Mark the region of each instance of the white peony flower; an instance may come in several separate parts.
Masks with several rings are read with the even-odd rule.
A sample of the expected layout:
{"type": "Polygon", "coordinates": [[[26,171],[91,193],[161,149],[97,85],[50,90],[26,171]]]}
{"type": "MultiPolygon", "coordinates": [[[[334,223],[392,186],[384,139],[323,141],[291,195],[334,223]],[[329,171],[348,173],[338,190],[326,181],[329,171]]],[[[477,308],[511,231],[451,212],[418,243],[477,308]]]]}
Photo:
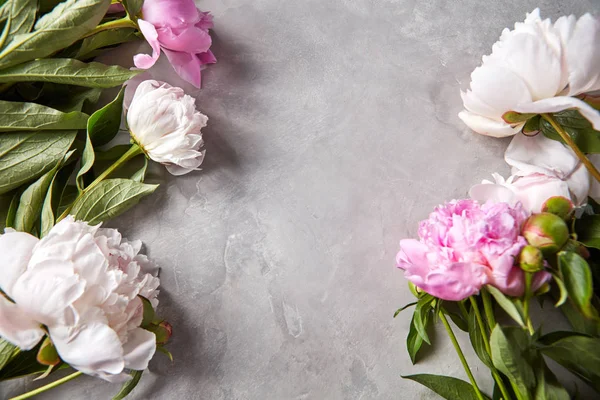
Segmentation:
{"type": "Polygon", "coordinates": [[[138,296],[146,297],[156,308],[159,282],[154,265],[144,255],[138,254],[142,243],[123,241],[118,231],[75,221],[69,216],[54,226],[47,236],[40,240],[28,234],[11,230],[0,236],[0,258],[3,269],[0,279],[0,288],[9,298],[0,295],[0,336],[24,350],[32,349],[45,334],[44,325],[62,360],[81,372],[114,382],[127,380],[129,376],[123,369],[144,370],[156,349],[155,334],[139,327],[143,316],[143,302],[138,296]]]}
{"type": "Polygon", "coordinates": [[[167,170],[174,175],[182,175],[198,168],[202,163],[205,151],[199,151],[203,144],[201,129],[206,126],[208,118],[196,110],[194,98],[185,94],[181,88],[173,87],[166,83],[150,80],[146,80],[137,87],[127,113],[127,123],[133,139],[144,151],[150,159],[166,165],[167,170]]]}
{"type": "Polygon", "coordinates": [[[491,55],[483,57],[483,64],[474,70],[471,76],[470,90],[461,93],[465,109],[458,116],[472,129],[481,134],[497,137],[511,136],[523,129],[524,123],[506,123],[502,116],[509,111],[537,114],[552,113],[575,108],[592,123],[596,130],[600,130],[600,114],[585,102],[573,96],[600,90],[600,45],[600,20],[587,13],[578,20],[573,16],[559,18],[553,25],[549,19],[541,20],[539,9],[535,9],[522,23],[516,23],[514,30],[505,29],[500,38],[493,46],[491,55]]]}
{"type": "Polygon", "coordinates": [[[506,180],[498,174],[493,174],[494,182],[485,180],[480,184],[473,186],[469,193],[472,199],[482,202],[488,201],[514,203],[518,201],[532,213],[539,213],[547,199],[554,196],[560,196],[570,199],[576,207],[585,203],[590,190],[590,182],[591,178],[587,170],[571,149],[556,141],[547,138],[541,134],[529,137],[518,133],[511,142],[505,154],[505,159],[512,168],[512,175],[506,180]]]}

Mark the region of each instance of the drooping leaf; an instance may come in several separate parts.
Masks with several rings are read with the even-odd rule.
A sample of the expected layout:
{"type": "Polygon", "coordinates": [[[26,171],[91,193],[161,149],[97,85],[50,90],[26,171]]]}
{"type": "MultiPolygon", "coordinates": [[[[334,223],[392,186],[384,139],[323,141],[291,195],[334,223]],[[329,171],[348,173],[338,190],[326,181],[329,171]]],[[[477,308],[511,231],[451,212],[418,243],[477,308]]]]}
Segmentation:
{"type": "Polygon", "coordinates": [[[417,302],[412,302],[410,303],[409,303],[400,308],[395,312],[393,317],[396,318],[400,313],[401,312],[406,309],[417,304],[417,302]]]}
{"type": "Polygon", "coordinates": [[[577,234],[577,240],[587,246],[593,248],[600,249],[600,215],[597,214],[593,215],[585,215],[580,219],[577,220],[575,226],[575,231],[577,234]]]}
{"type": "Polygon", "coordinates": [[[524,321],[522,313],[517,305],[507,297],[498,289],[490,285],[486,286],[486,288],[489,292],[495,299],[502,309],[516,322],[521,326],[524,326],[524,321]]]}
{"type": "Polygon", "coordinates": [[[569,298],[574,304],[586,317],[591,318],[597,317],[597,313],[591,303],[593,296],[593,280],[590,268],[587,262],[581,256],[574,252],[562,251],[558,254],[559,268],[562,275],[564,284],[569,295],[569,298]]]}
{"type": "MultiPolygon", "coordinates": [[[[594,130],[590,122],[586,119],[576,110],[566,110],[551,115],[555,120],[571,137],[580,149],[585,153],[600,153],[600,132],[594,130]]],[[[539,123],[539,127],[544,135],[549,138],[564,143],[559,134],[554,129],[549,122],[542,118],[539,123]]]]}
{"type": "Polygon", "coordinates": [[[12,39],[0,53],[0,68],[6,68],[38,58],[44,58],[63,48],[69,46],[98,25],[110,5],[110,0],[68,0],[58,5],[50,12],[39,19],[31,33],[16,35],[12,39]]]}
{"type": "Polygon", "coordinates": [[[538,339],[537,343],[541,352],[579,377],[600,393],[600,338],[585,335],[572,332],[553,332],[538,339]]]}
{"type": "Polygon", "coordinates": [[[141,72],[139,71],[131,70],[115,65],[109,66],[96,62],[85,63],[74,59],[58,59],[41,59],[27,62],[8,68],[4,68],[0,70],[0,83],[29,82],[47,82],[96,88],[108,88],[119,86],[141,72]]]}
{"type": "MultiPolygon", "coordinates": [[[[419,351],[422,347],[424,343],[423,344],[423,339],[417,331],[414,322],[414,314],[410,326],[409,332],[406,341],[407,350],[411,359],[411,361],[414,365],[417,361],[417,356],[419,351]]],[[[429,323],[429,317],[427,317],[426,324],[427,326],[429,323]]],[[[427,346],[427,344],[424,345],[427,346]]]]}
{"type": "Polygon", "coordinates": [[[479,399],[473,386],[469,383],[459,379],[452,377],[428,374],[414,374],[416,375],[403,376],[403,378],[415,381],[435,392],[443,398],[449,400],[477,400],[479,399]]]}
{"type": "Polygon", "coordinates": [[[87,128],[90,139],[94,146],[102,146],[110,142],[117,134],[120,128],[123,109],[123,103],[125,87],[122,87],[115,99],[91,115],[88,121],[87,128]]]}
{"type": "Polygon", "coordinates": [[[86,191],[74,204],[71,213],[77,220],[88,221],[91,225],[106,221],[120,214],[139,202],[141,198],[153,192],[159,186],[139,183],[126,179],[110,179],[102,181],[97,185],[86,191]]]}
{"type": "Polygon", "coordinates": [[[85,129],[88,117],[88,115],[77,111],[67,113],[34,103],[5,101],[0,100],[0,132],[21,131],[46,130],[62,130],[85,129]]]}
{"type": "Polygon", "coordinates": [[[117,395],[113,397],[113,400],[121,400],[128,396],[131,392],[137,385],[142,375],[143,371],[132,370],[131,372],[132,378],[124,383],[121,389],[117,395]]]}
{"type": "Polygon", "coordinates": [[[491,332],[490,342],[493,365],[510,379],[513,384],[513,389],[518,390],[524,400],[528,400],[532,399],[532,393],[536,386],[536,377],[531,362],[529,352],[530,345],[528,336],[524,329],[513,327],[508,327],[502,328],[498,323],[491,332]]]}
{"type": "Polygon", "coordinates": [[[3,194],[28,182],[39,177],[52,168],[64,157],[76,136],[76,131],[37,131],[35,132],[11,132],[0,135],[0,194],[3,194]]]}
{"type": "Polygon", "coordinates": [[[95,56],[96,50],[109,46],[113,46],[119,44],[131,41],[138,39],[137,30],[132,28],[122,28],[118,29],[112,29],[100,32],[87,38],[83,39],[79,48],[73,58],[81,59],[81,60],[95,56]]]}
{"type": "Polygon", "coordinates": [[[431,319],[430,316],[433,312],[432,303],[434,299],[432,296],[427,295],[419,299],[415,308],[413,316],[414,322],[415,327],[418,333],[427,344],[431,344],[430,339],[427,332],[428,326],[428,321],[431,319]]]}

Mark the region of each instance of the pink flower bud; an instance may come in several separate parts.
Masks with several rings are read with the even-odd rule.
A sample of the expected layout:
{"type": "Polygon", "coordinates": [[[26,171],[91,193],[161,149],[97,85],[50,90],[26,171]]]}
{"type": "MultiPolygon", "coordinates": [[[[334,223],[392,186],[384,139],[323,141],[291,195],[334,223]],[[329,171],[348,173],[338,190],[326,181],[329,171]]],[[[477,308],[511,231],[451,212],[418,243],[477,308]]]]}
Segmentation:
{"type": "Polygon", "coordinates": [[[555,214],[547,213],[535,214],[528,218],[524,225],[522,234],[529,244],[540,249],[544,255],[554,254],[560,250],[565,244],[569,238],[569,230],[564,220],[555,214]]]}

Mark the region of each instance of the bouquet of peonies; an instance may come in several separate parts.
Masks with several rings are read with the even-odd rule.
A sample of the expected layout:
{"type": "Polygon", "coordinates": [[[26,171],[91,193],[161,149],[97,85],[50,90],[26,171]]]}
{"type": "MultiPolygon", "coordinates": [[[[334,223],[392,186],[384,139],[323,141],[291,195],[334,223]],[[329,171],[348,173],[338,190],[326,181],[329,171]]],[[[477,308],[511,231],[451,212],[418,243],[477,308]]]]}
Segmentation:
{"type": "Polygon", "coordinates": [[[0,381],[34,374],[40,380],[68,367],[77,371],[16,398],[25,399],[85,374],[125,384],[114,399],[121,399],[132,391],[157,349],[171,356],[164,347],[172,333],[171,325],[156,315],[159,280],[157,267],[141,252],[141,242],[124,240],[118,230],[101,228],[100,224],[123,213],[159,186],[145,183],[148,159],[165,165],[169,172],[177,176],[198,169],[204,157],[201,129],[207,124],[207,117],[196,110],[195,99],[166,83],[150,80],[128,88],[134,95],[124,105],[125,87],[106,106],[96,106],[103,89],[120,86],[154,64],[163,50],[177,74],[198,88],[203,66],[217,61],[210,50],[212,17],[196,8],[193,0],[58,0],[5,0],[0,7],[0,223],[5,234],[0,235],[0,260],[4,270],[0,276],[0,381]],[[152,47],[152,54],[135,55],[132,69],[96,62],[92,59],[117,45],[143,37],[152,47]],[[121,130],[123,114],[130,145],[112,145],[121,130]]]}
{"type": "Polygon", "coordinates": [[[537,8],[512,30],[505,29],[489,56],[483,56],[483,64],[473,72],[470,90],[462,94],[465,110],[458,116],[477,133],[498,137],[514,135],[504,157],[513,170],[509,179],[493,173],[494,181],[486,181],[471,188],[470,199],[453,200],[437,207],[419,226],[417,239],[402,239],[396,265],[402,269],[417,300],[397,311],[396,315],[408,306],[415,306],[407,342],[407,349],[414,364],[421,348],[432,344],[427,330],[439,318],[450,337],[471,383],[451,377],[423,374],[404,376],[428,387],[446,399],[571,399],[570,395],[547,366],[547,358],[555,361],[600,393],[600,300],[598,293],[600,270],[600,207],[598,203],[600,174],[588,155],[600,152],[600,103],[593,95],[600,90],[600,20],[587,14],[577,20],[574,16],[559,18],[555,23],[541,19],[537,8]],[[468,334],[475,353],[490,372],[495,383],[492,396],[485,395],[479,387],[457,341],[449,320],[468,334]],[[572,330],[549,332],[532,322],[531,304],[534,298],[542,302],[549,297],[571,322],[572,330]]]}

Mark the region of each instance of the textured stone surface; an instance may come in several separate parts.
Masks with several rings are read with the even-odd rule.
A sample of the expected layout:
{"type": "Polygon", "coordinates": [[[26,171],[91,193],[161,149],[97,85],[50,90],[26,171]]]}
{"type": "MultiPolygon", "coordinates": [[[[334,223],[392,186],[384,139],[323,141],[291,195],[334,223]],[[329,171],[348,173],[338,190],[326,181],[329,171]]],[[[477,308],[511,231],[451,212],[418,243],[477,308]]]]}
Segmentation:
{"type": "MultiPolygon", "coordinates": [[[[395,309],[412,300],[401,273],[393,267],[399,238],[415,235],[417,222],[427,216],[433,206],[447,199],[466,196],[467,188],[495,171],[508,172],[502,158],[507,141],[481,137],[470,132],[456,116],[461,107],[459,89],[467,87],[469,76],[504,28],[525,17],[525,13],[540,5],[544,16],[556,17],[568,13],[600,12],[597,0],[424,1],[408,0],[202,0],[198,5],[215,13],[214,50],[220,62],[205,71],[202,91],[188,89],[211,120],[205,132],[207,155],[203,171],[176,178],[155,165],[153,178],[162,185],[155,195],[112,224],[131,238],[143,239],[149,255],[162,266],[161,312],[175,327],[170,349],[176,361],[172,364],[158,353],[131,399],[434,399],[435,394],[399,376],[424,371],[466,378],[448,339],[440,330],[436,336],[437,350],[412,367],[404,345],[411,312],[392,318],[395,309]]],[[[38,398],[45,399],[105,399],[118,391],[118,387],[86,376],[38,398]]],[[[476,360],[464,335],[459,336],[483,386],[489,390],[491,383],[486,369],[476,360]]],[[[3,398],[35,388],[39,383],[21,380],[0,386],[3,398]]],[[[181,84],[162,58],[153,76],[181,84]]],[[[130,56],[139,45],[120,50],[130,56]]]]}

